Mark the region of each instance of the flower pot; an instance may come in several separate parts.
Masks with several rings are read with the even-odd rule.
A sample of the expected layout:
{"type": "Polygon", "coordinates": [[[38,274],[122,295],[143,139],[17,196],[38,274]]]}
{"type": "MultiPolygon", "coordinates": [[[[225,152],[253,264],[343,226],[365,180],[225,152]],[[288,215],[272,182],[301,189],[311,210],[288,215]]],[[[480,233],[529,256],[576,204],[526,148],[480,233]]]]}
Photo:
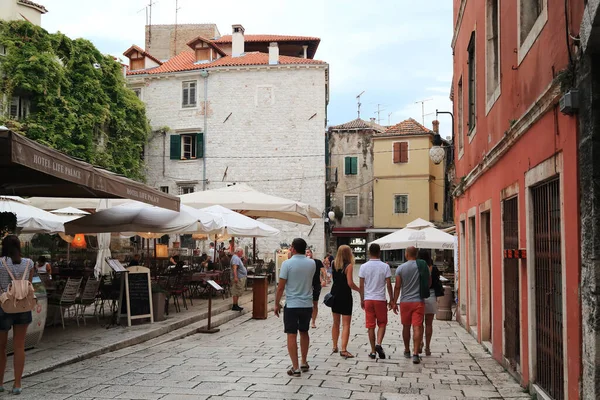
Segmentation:
{"type": "Polygon", "coordinates": [[[152,293],[153,311],[153,315],[154,321],[161,321],[165,320],[165,314],[166,294],[162,292],[152,293]]]}

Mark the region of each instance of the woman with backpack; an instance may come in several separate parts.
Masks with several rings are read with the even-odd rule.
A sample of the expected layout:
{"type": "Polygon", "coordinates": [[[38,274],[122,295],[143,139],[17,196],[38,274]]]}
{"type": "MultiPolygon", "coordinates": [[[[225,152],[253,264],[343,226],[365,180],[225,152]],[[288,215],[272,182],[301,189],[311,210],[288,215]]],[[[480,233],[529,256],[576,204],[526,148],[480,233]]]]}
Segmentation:
{"type": "MultiPolygon", "coordinates": [[[[6,350],[9,330],[13,328],[14,366],[14,382],[12,394],[21,394],[21,380],[24,368],[25,360],[25,338],[28,326],[32,321],[32,311],[9,313],[5,312],[0,306],[0,393],[5,390],[3,386],[7,359],[6,350]]],[[[17,236],[9,235],[2,240],[2,255],[0,267],[0,293],[9,293],[9,287],[13,281],[13,276],[15,280],[27,280],[32,281],[34,273],[34,265],[32,260],[21,257],[20,241],[17,236]]],[[[32,291],[32,286],[28,285],[32,291]]]]}
{"type": "Polygon", "coordinates": [[[360,288],[353,282],[353,268],[355,261],[351,248],[347,245],[343,245],[338,248],[336,257],[332,267],[333,279],[333,285],[331,289],[331,294],[333,298],[332,310],[333,316],[332,337],[334,354],[338,352],[338,342],[340,334],[340,320],[342,327],[342,339],[340,355],[345,358],[355,358],[352,354],[347,351],[347,347],[349,340],[353,304],[352,289],[360,293],[360,288]]]}
{"type": "MultiPolygon", "coordinates": [[[[437,297],[443,297],[444,291],[440,278],[441,273],[438,268],[434,266],[429,251],[421,248],[418,253],[418,259],[425,261],[428,265],[431,277],[430,294],[429,298],[425,298],[425,316],[424,320],[425,326],[425,353],[427,357],[431,355],[430,345],[433,331],[433,321],[438,308],[437,303],[437,297]]],[[[421,354],[423,350],[423,344],[421,344],[421,354]]]]}

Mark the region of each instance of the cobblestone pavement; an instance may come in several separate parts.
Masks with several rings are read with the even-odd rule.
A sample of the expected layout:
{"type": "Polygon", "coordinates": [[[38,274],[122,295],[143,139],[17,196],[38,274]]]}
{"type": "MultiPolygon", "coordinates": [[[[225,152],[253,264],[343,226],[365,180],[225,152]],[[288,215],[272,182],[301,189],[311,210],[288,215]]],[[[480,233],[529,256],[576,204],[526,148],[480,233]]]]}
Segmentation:
{"type": "Polygon", "coordinates": [[[285,374],[290,362],[286,352],[282,321],[271,314],[267,320],[254,320],[242,317],[221,326],[221,332],[211,335],[196,335],[177,341],[157,345],[141,344],[24,379],[23,399],[160,399],[165,400],[188,399],[262,398],[277,399],[393,399],[435,400],[468,398],[473,399],[491,398],[496,399],[530,398],[519,385],[456,322],[434,321],[434,340],[432,344],[432,356],[423,358],[423,364],[414,365],[402,356],[403,348],[398,317],[391,318],[384,347],[390,359],[374,361],[368,358],[369,346],[363,323],[364,315],[355,296],[355,313],[348,350],[357,355],[356,359],[344,359],[338,354],[331,354],[331,316],[328,309],[322,304],[316,330],[311,330],[311,346],[309,356],[311,371],[300,378],[290,378],[285,374]]]}

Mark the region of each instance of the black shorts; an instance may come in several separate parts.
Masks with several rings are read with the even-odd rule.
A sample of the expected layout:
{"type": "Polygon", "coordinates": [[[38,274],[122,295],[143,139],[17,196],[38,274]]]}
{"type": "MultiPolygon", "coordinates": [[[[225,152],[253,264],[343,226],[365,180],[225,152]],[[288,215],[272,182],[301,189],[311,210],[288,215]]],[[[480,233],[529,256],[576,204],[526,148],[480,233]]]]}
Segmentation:
{"type": "Polygon", "coordinates": [[[15,325],[27,325],[31,324],[32,320],[32,311],[16,313],[5,313],[0,307],[0,331],[8,331],[15,325]]]}
{"type": "Polygon", "coordinates": [[[284,332],[288,334],[297,334],[298,331],[303,332],[308,332],[312,315],[313,308],[292,308],[284,307],[284,313],[283,317],[284,323],[284,332]]]}
{"type": "Polygon", "coordinates": [[[313,290],[313,300],[314,302],[318,302],[320,297],[321,291],[322,290],[313,290]]]}

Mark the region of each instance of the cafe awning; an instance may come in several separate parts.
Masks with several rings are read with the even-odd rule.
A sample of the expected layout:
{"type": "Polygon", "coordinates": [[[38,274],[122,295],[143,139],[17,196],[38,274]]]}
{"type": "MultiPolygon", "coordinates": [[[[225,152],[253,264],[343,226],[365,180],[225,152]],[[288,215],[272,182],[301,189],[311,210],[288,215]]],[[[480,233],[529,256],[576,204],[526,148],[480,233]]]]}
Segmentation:
{"type": "Polygon", "coordinates": [[[178,197],[167,194],[138,182],[123,177],[72,158],[56,150],[51,149],[27,138],[4,128],[0,126],[0,195],[14,195],[30,197],[36,196],[41,197],[106,198],[124,198],[139,201],[155,206],[179,212],[180,201],[178,197]]]}

